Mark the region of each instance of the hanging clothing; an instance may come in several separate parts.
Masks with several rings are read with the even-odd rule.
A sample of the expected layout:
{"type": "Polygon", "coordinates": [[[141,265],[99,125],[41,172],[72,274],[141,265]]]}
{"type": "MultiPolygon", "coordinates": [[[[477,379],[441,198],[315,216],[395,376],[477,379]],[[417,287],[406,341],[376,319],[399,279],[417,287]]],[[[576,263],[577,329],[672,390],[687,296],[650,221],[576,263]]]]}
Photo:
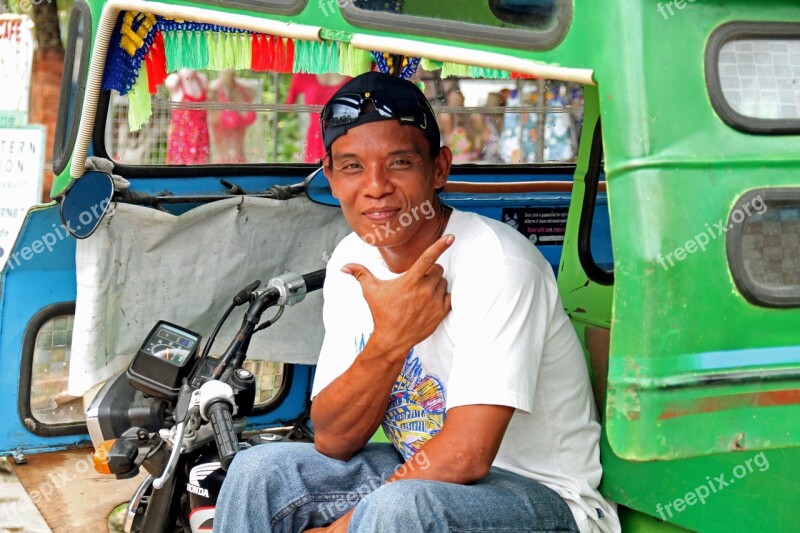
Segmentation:
{"type": "MultiPolygon", "coordinates": [[[[247,159],[245,147],[245,136],[247,128],[256,121],[256,113],[252,110],[241,112],[230,109],[226,109],[219,112],[216,116],[212,113],[211,123],[213,144],[211,162],[217,164],[246,163],[247,159]]],[[[251,103],[252,99],[245,86],[235,81],[233,91],[239,91],[239,99],[233,95],[229,97],[224,88],[220,85],[211,95],[216,95],[216,101],[222,103],[251,103]]]]}
{"type": "MultiPolygon", "coordinates": [[[[302,94],[304,98],[304,105],[324,105],[338,90],[345,83],[351,78],[343,78],[340,83],[329,85],[321,83],[317,75],[311,74],[297,73],[293,77],[285,103],[292,104],[296,103],[298,97],[302,94]]],[[[322,138],[319,113],[309,113],[309,122],[306,137],[305,145],[304,162],[311,163],[316,163],[326,156],[322,138]]]]}
{"type": "MultiPolygon", "coordinates": [[[[167,164],[178,165],[200,165],[208,163],[210,149],[206,109],[173,109],[172,111],[167,143],[167,164]]],[[[204,102],[207,96],[205,87],[197,79],[195,73],[194,78],[201,87],[200,96],[193,97],[187,92],[184,80],[180,75],[180,80],[183,102],[204,102]]]]}

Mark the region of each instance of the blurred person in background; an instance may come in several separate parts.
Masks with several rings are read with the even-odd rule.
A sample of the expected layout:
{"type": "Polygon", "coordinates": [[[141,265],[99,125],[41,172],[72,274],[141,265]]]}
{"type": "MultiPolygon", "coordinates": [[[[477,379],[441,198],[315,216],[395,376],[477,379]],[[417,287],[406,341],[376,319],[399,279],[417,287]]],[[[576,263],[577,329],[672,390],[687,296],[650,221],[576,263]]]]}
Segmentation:
{"type": "MultiPolygon", "coordinates": [[[[256,113],[252,110],[243,111],[232,109],[213,109],[208,111],[208,121],[211,128],[213,144],[211,155],[211,162],[216,164],[243,163],[247,161],[245,150],[245,137],[246,129],[256,121],[256,113]]],[[[223,103],[250,104],[254,96],[250,90],[236,78],[235,70],[230,68],[220,72],[218,78],[211,83],[209,94],[209,101],[223,103]]]]}

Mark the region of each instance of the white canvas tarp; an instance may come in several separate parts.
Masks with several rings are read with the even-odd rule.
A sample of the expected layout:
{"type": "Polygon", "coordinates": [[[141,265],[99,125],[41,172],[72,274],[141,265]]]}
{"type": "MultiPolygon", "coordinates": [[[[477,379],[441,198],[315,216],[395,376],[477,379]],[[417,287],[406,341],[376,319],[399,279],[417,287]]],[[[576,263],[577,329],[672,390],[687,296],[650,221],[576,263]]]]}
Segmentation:
{"type": "MultiPolygon", "coordinates": [[[[123,371],[157,321],[165,320],[187,328],[207,338],[235,294],[252,281],[260,279],[264,285],[271,278],[289,271],[301,274],[324,268],[335,246],[349,231],[339,209],[317,205],[302,197],[286,201],[237,197],[203,205],[178,216],[154,209],[126,204],[114,204],[98,229],[89,239],[78,241],[76,260],[78,286],[68,392],[77,397],[93,386],[123,371]]],[[[321,318],[322,294],[319,290],[294,307],[288,307],[277,325],[253,336],[248,358],[307,364],[315,363],[324,333],[321,318]]],[[[244,306],[233,313],[217,337],[211,354],[222,354],[241,323],[244,306]]],[[[269,318],[275,310],[268,310],[263,319],[269,318]]]]}

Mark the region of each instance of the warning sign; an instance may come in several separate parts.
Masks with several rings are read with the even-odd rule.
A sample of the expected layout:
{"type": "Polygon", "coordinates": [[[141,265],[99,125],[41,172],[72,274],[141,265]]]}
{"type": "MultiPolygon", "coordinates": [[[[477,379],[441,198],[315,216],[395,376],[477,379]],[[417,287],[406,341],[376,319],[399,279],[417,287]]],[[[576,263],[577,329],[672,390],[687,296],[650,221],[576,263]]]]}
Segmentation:
{"type": "Polygon", "coordinates": [[[22,128],[0,128],[0,269],[4,266],[26,214],[30,207],[40,202],[43,170],[45,139],[44,128],[40,126],[22,128]]]}
{"type": "Polygon", "coordinates": [[[506,208],[502,209],[502,221],[518,230],[537,246],[554,245],[563,245],[566,229],[569,207],[542,207],[506,208]]]}

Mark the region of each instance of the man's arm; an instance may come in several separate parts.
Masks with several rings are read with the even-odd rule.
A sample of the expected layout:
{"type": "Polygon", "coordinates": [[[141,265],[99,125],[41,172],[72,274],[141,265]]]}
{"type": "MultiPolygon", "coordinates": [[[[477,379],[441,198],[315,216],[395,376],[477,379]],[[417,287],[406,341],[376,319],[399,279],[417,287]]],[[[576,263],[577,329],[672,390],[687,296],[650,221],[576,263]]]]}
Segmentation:
{"type": "MultiPolygon", "coordinates": [[[[386,481],[391,482],[403,479],[423,479],[462,484],[470,484],[478,481],[487,475],[497,453],[508,425],[514,412],[514,407],[495,405],[470,405],[458,407],[448,410],[446,420],[440,432],[433,437],[392,476],[386,481]]],[[[313,529],[306,532],[346,533],[353,512],[352,510],[326,528],[313,529]]]]}
{"type": "Polygon", "coordinates": [[[406,463],[407,468],[400,470],[408,472],[401,476],[391,476],[390,481],[401,479],[426,479],[461,484],[470,484],[478,481],[487,475],[498,451],[508,425],[515,410],[513,407],[498,405],[471,405],[452,408],[447,411],[446,420],[440,432],[434,436],[413,456],[406,463]]]}
{"type": "Polygon", "coordinates": [[[374,328],[371,337],[352,365],[319,393],[314,399],[311,410],[311,419],[315,432],[315,444],[319,452],[336,459],[346,460],[362,448],[377,429],[384,415],[392,388],[401,370],[410,349],[433,333],[450,310],[450,299],[442,267],[435,262],[452,243],[455,237],[448,235],[436,240],[404,275],[389,281],[378,281],[364,266],[351,264],[344,266],[343,271],[352,275],[359,281],[373,317],[374,328]]]}

